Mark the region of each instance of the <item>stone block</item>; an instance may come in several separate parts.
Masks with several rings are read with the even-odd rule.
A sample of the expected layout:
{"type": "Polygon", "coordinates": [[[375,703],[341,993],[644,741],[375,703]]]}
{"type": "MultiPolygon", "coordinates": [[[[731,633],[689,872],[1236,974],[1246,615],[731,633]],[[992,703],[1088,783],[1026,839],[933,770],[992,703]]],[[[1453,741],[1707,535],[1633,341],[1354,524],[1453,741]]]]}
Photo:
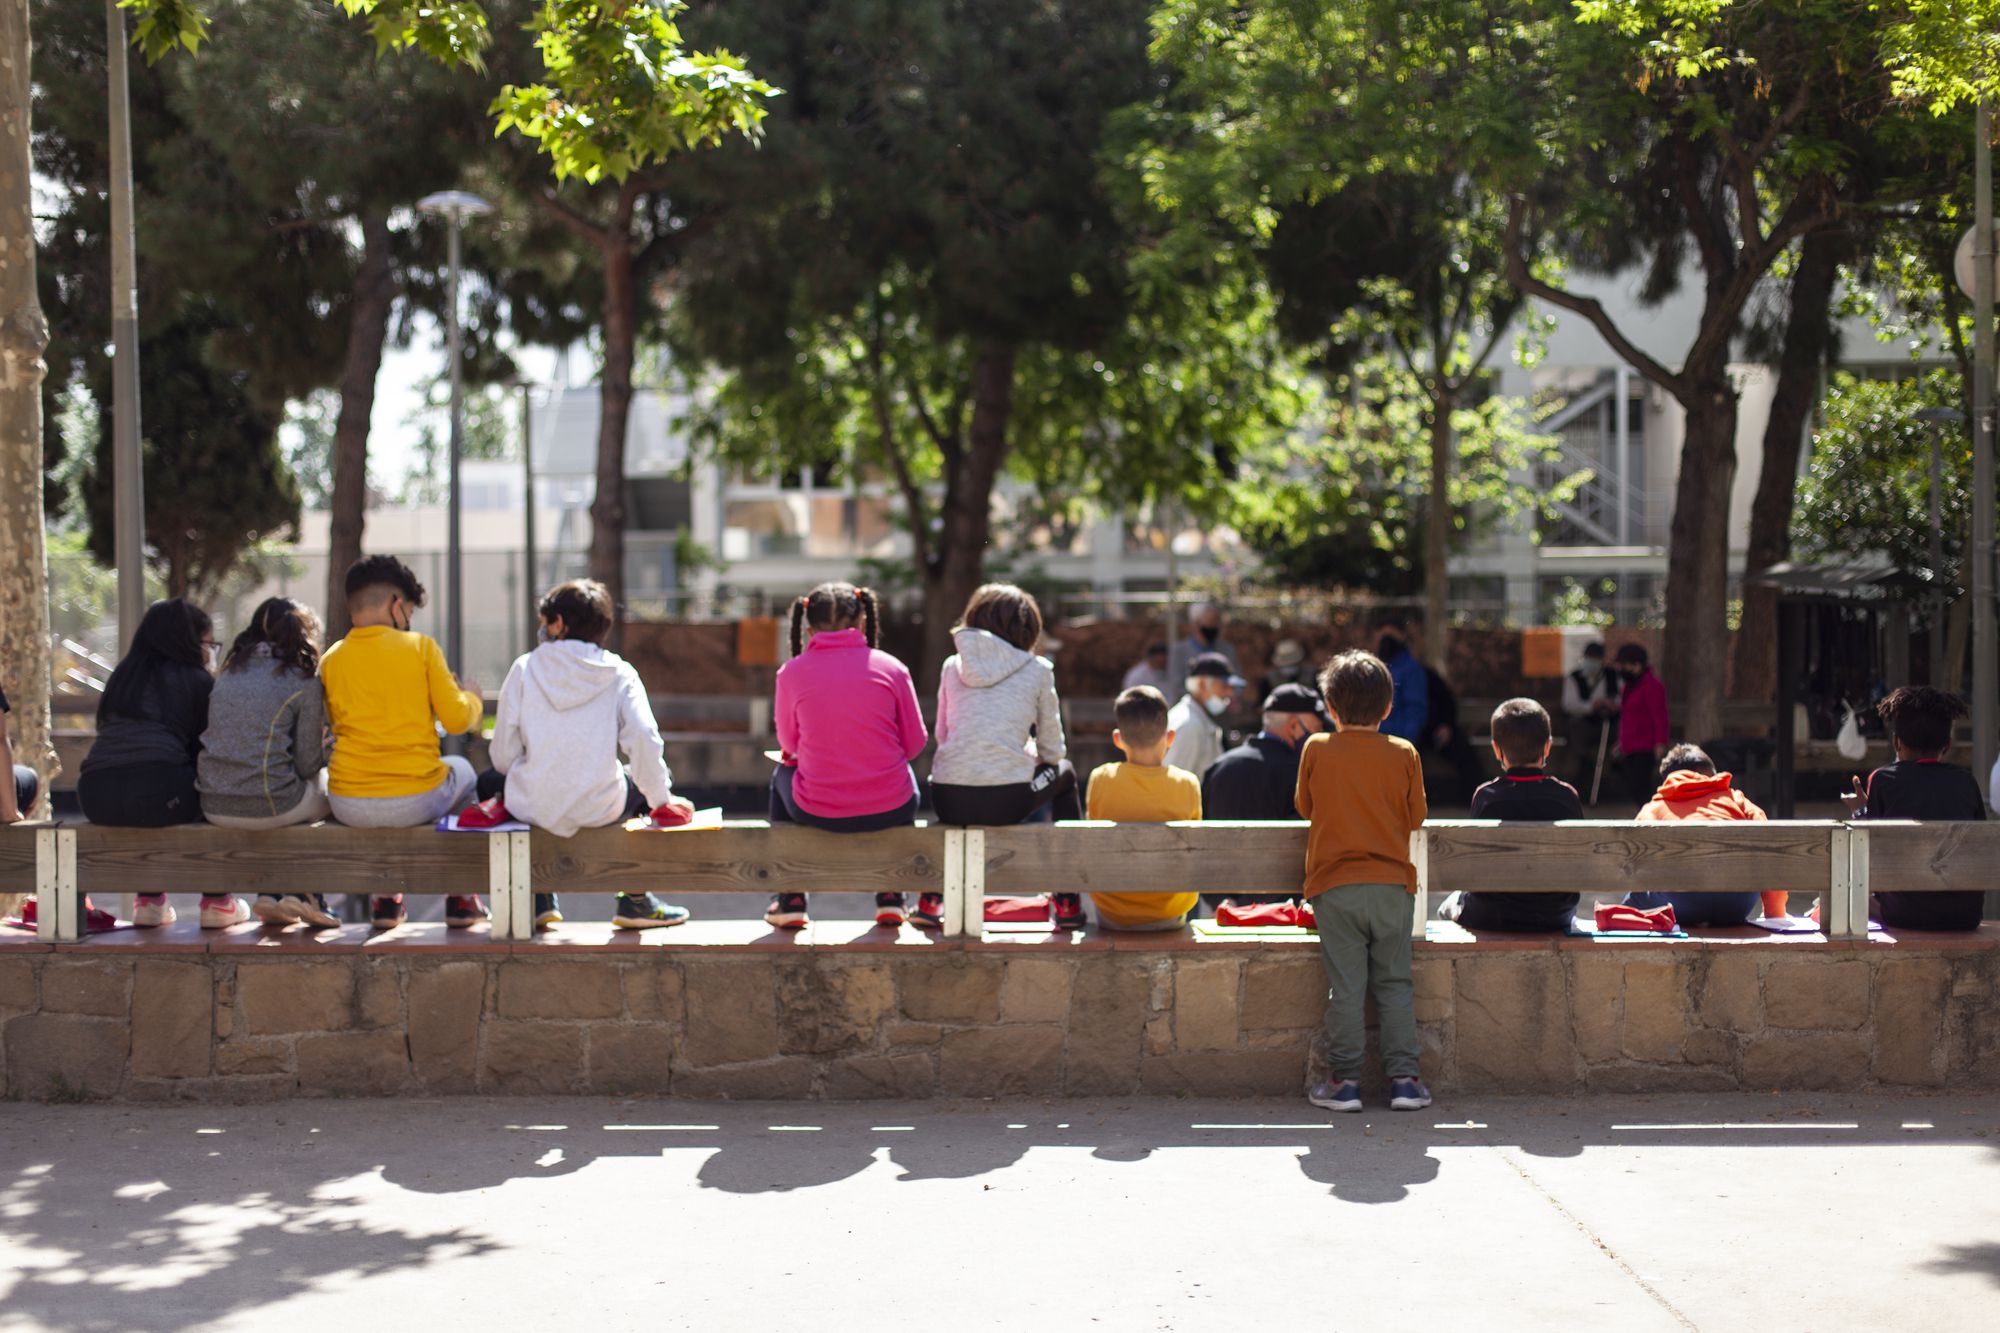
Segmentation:
{"type": "Polygon", "coordinates": [[[25,1012],[37,1007],[37,987],[33,963],[26,957],[0,959],[0,1012],[25,1012]]]}
{"type": "Polygon", "coordinates": [[[1764,1024],[1758,954],[1717,950],[1709,953],[1701,966],[1697,988],[1696,1019],[1701,1026],[1745,1033],[1758,1031],[1764,1024]]]}
{"type": "Polygon", "coordinates": [[[687,1024],[681,1048],[681,1061],[690,1066],[729,1065],[769,1059],[779,1052],[774,968],[768,960],[688,963],[686,969],[687,1024]]]}
{"type": "Polygon", "coordinates": [[[777,1019],[781,1050],[786,1053],[830,1054],[872,1046],[880,1023],[895,1010],[895,985],[886,963],[849,964],[834,958],[816,958],[779,964],[775,971],[777,1019]]]}
{"type": "Polygon", "coordinates": [[[1147,1019],[1144,1032],[1144,1049],[1147,1056],[1166,1055],[1174,1050],[1173,1016],[1165,1013],[1157,1013],[1147,1019]]]}
{"type": "Polygon", "coordinates": [[[188,1078],[209,1075],[212,1038],[212,980],[208,965],[141,958],[136,964],[131,1014],[132,1036],[132,1064],[134,1076],[154,1078],[188,1078]]]}
{"type": "Polygon", "coordinates": [[[1302,1050],[1323,1039],[1323,1029],[1304,1032],[1294,1029],[1282,1029],[1243,1034],[1243,1048],[1257,1050],[1302,1050]]]}
{"type": "Polygon", "coordinates": [[[956,959],[909,964],[898,969],[902,1013],[909,1019],[950,1024],[985,1024],[999,1021],[1001,984],[1005,963],[999,958],[987,957],[976,960],[962,956],[956,959]]]}
{"type": "Polygon", "coordinates": [[[626,967],[622,977],[626,1016],[636,1021],[679,1023],[684,1019],[682,975],[677,967],[660,959],[647,959],[626,967]]]}
{"type": "Polygon", "coordinates": [[[1188,959],[1181,964],[1176,982],[1173,1028],[1175,1048],[1181,1051],[1228,1050],[1238,1047],[1238,1009],[1241,966],[1236,957],[1188,959]]]}
{"type": "Polygon", "coordinates": [[[1071,997],[1073,965],[1068,960],[1037,958],[1010,958],[1005,961],[1000,997],[1000,1020],[1011,1023],[1063,1022],[1067,1019],[1071,997]]]}
{"type": "Polygon", "coordinates": [[[1686,969],[1672,960],[1632,960],[1625,963],[1621,1050],[1628,1059],[1654,1063],[1672,1063],[1682,1061],[1687,1027],[1688,990],[1686,969]]]}
{"type": "Polygon", "coordinates": [[[289,1074],[293,1069],[291,1041],[280,1038],[254,1038],[246,1037],[223,1042],[216,1046],[214,1054],[214,1072],[220,1076],[289,1074]]]}
{"type": "Polygon", "coordinates": [[[1306,1056],[1302,1047],[1289,1050],[1239,1050],[1182,1052],[1145,1060],[1141,1066],[1141,1088],[1147,1094],[1208,1097],[1297,1096],[1305,1084],[1306,1056]]]}
{"type": "Polygon", "coordinates": [[[15,1017],[5,1024],[6,1096],[18,1099],[61,1101],[114,1096],[123,1084],[129,1052],[130,1026],[120,1019],[43,1012],[15,1017]]]}
{"type": "Polygon", "coordinates": [[[536,1021],[494,1021],[485,1022],[481,1033],[478,1082],[481,1091],[515,1093],[562,1093],[580,1090],[584,1080],[584,1044],[578,1029],[573,1025],[536,1021]]]}
{"type": "Polygon", "coordinates": [[[933,1059],[928,1053],[906,1052],[883,1055],[858,1055],[832,1062],[825,1070],[822,1086],[823,1095],[832,1100],[923,1099],[936,1095],[938,1081],[933,1059]]]}
{"type": "Polygon", "coordinates": [[[1687,1032],[1683,1055],[1686,1061],[1695,1065],[1725,1067],[1733,1072],[1737,1057],[1738,1038],[1732,1033],[1715,1029],[1697,1028],[1687,1032]]]}
{"type": "Polygon", "coordinates": [[[1854,1030],[1867,1022],[1869,1006],[1869,968],[1863,961],[1781,960],[1771,963],[1764,973],[1763,993],[1766,1022],[1772,1028],[1854,1030]]]}
{"type": "Polygon", "coordinates": [[[905,1023],[888,1026],[884,1034],[886,1043],[892,1047],[935,1046],[939,1042],[942,1030],[938,1025],[905,1023]]]}
{"type": "Polygon", "coordinates": [[[671,1054],[675,1030],[666,1023],[591,1024],[587,1029],[588,1091],[599,1094],[664,1093],[671,1087],[671,1054]]]}
{"type": "Polygon", "coordinates": [[[1414,1009],[1418,1023],[1446,1022],[1453,1017],[1452,962],[1445,958],[1420,958],[1413,960],[1412,972],[1414,1009]]]}
{"type": "Polygon", "coordinates": [[[1885,1083],[1914,1086],[1940,1086],[1945,1082],[1944,1017],[1951,981],[1949,964],[1942,958],[1889,958],[1876,965],[1874,988],[1873,1071],[1876,1078],[1885,1083]]]}
{"type": "Polygon", "coordinates": [[[295,1045],[295,1069],[300,1091],[310,1095],[384,1095],[402,1090],[409,1082],[411,1069],[407,1040],[400,1030],[388,1029],[301,1035],[295,1045]]]}
{"type": "Polygon", "coordinates": [[[354,1022],[355,964],[348,961],[309,961],[292,958],[278,961],[239,964],[237,968],[237,995],[247,1033],[254,1035],[347,1030],[354,1022]]]}
{"type": "Polygon", "coordinates": [[[432,966],[422,965],[411,967],[408,979],[408,1046],[418,1084],[431,1092],[469,1089],[475,1082],[479,1033],[486,982],[486,965],[480,962],[456,961],[432,966]]]}
{"type": "Polygon", "coordinates": [[[1855,1088],[1867,1080],[1870,1063],[1869,1043],[1860,1032],[1769,1031],[1746,1042],[1742,1054],[1742,1085],[1746,1091],[1790,1091],[1855,1088]]]}
{"type": "Polygon", "coordinates": [[[1073,981],[1068,1023],[1064,1087],[1073,1094],[1127,1093],[1136,1088],[1146,1024],[1150,1016],[1151,970],[1146,960],[1113,953],[1093,955],[1080,960],[1073,981]]]}
{"type": "Polygon", "coordinates": [[[1252,957],[1243,973],[1240,1024],[1244,1031],[1276,1029],[1309,1029],[1321,1025],[1326,1007],[1328,987],[1324,965],[1317,955],[1302,953],[1252,957]]]}
{"type": "Polygon", "coordinates": [[[362,962],[357,978],[357,990],[355,1010],[357,1027],[369,1029],[403,1026],[403,1007],[401,969],[394,960],[368,959],[362,962]]]}
{"type": "Polygon", "coordinates": [[[1457,985],[1455,1054],[1459,1077],[1469,1089],[1505,1091],[1564,1091],[1574,1086],[1575,1066],[1566,1021],[1565,979],[1561,965],[1554,955],[1487,953],[1455,959],[1457,985]]]}
{"type": "Polygon", "coordinates": [[[1175,972],[1173,960],[1167,957],[1153,959],[1151,967],[1151,984],[1149,996],[1149,1008],[1156,1013],[1171,1011],[1175,1006],[1175,972]]]}
{"type": "Polygon", "coordinates": [[[496,1014],[501,1018],[566,1020],[613,1019],[623,1016],[624,1001],[619,968],[605,960],[589,959],[550,961],[507,960],[498,966],[496,1014]]]}
{"type": "Polygon", "coordinates": [[[1617,1060],[1620,1056],[1620,1026],[1623,1009],[1624,962],[1615,955],[1566,954],[1566,960],[1570,989],[1571,1028],[1578,1056],[1587,1064],[1617,1060]]]}
{"type": "Polygon", "coordinates": [[[1683,1065],[1615,1064],[1591,1067],[1587,1072],[1587,1090],[1592,1093],[1641,1093],[1724,1092],[1737,1090],[1739,1084],[1732,1071],[1712,1066],[1691,1068],[1683,1065]]]}
{"type": "MultiPolygon", "coordinates": [[[[1056,1026],[1009,1025],[996,1027],[964,1029],[947,1033],[942,1040],[939,1062],[938,1087],[942,1095],[980,1097],[1052,1095],[1063,1091],[1063,1030],[1056,1026]]],[[[1138,1060],[1135,1042],[1134,1063],[1138,1060]]]]}
{"type": "Polygon", "coordinates": [[[56,957],[43,964],[41,983],[41,1008],[45,1012],[124,1018],[130,1013],[129,1002],[132,968],[129,963],[56,957]]]}
{"type": "Polygon", "coordinates": [[[775,1059],[751,1064],[704,1068],[675,1067],[672,1090],[675,1096],[725,1100],[805,1100],[811,1095],[814,1073],[811,1062],[798,1059],[775,1059]]]}

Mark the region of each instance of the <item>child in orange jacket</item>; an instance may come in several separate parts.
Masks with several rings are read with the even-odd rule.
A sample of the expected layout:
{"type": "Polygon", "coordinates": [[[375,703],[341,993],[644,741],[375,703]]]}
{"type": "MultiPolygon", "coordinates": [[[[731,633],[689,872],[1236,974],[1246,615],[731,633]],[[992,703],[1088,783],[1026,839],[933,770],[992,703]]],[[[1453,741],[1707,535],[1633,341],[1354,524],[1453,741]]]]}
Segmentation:
{"type": "MultiPolygon", "coordinates": [[[[1660,787],[1636,817],[1640,822],[1766,820],[1766,812],[1733,787],[1730,773],[1718,773],[1711,758],[1695,744],[1675,745],[1660,763],[1660,787]]],[[[1760,911],[1767,916],[1786,916],[1786,893],[1772,890],[1761,895],[1755,892],[1634,892],[1624,899],[1628,906],[1651,908],[1672,904],[1679,925],[1739,926],[1760,911]]]]}

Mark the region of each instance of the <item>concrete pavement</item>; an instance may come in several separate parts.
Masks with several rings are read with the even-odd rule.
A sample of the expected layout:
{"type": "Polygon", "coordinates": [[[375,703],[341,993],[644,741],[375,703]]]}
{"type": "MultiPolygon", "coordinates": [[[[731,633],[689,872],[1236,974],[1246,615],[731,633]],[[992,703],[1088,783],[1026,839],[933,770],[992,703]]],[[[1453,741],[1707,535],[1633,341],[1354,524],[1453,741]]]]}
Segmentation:
{"type": "Polygon", "coordinates": [[[323,1102],[254,1108],[0,1105],[8,1152],[0,1174],[0,1329],[505,1328],[1231,1329],[1261,1326],[1642,1329],[1993,1327],[2000,1304],[2000,1098],[1792,1096],[1468,1099],[1414,1115],[1327,1116],[1299,1102],[1098,1101],[955,1104],[785,1105],[567,1099],[323,1102]]]}

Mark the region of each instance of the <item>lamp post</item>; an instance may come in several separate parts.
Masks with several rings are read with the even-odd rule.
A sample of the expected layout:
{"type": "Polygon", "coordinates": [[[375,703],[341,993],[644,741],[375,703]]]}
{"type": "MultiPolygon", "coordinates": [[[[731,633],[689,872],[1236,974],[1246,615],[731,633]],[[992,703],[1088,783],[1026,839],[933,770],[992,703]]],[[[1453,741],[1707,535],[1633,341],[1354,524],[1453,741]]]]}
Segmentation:
{"type": "Polygon", "coordinates": [[[1926,408],[1917,413],[1917,419],[1933,427],[1930,432],[1929,515],[1929,545],[1930,591],[1927,598],[1932,613],[1929,631],[1930,653],[1930,684],[1941,685],[1944,678],[1945,633],[1944,628],[1944,593],[1940,582],[1942,570],[1941,437],[1945,427],[1964,424],[1966,418],[1962,412],[1951,408],[1926,408]]]}
{"type": "Polygon", "coordinates": [[[145,609],[145,560],[135,253],[132,193],[133,184],[125,19],[118,0],[106,0],[108,100],[110,143],[111,320],[114,353],[112,367],[113,523],[120,653],[129,648],[145,609]]]}
{"type": "Polygon", "coordinates": [[[449,604],[446,655],[454,671],[465,672],[463,633],[461,515],[461,462],[463,443],[462,357],[459,297],[461,262],[461,231],[464,219],[489,214],[493,207],[478,196],[462,191],[439,191],[417,201],[421,212],[443,216],[448,223],[448,297],[447,330],[450,390],[449,475],[447,555],[447,596],[449,604]]]}
{"type": "Polygon", "coordinates": [[[539,618],[540,597],[537,578],[538,553],[537,546],[537,504],[533,458],[532,425],[532,381],[518,377],[507,382],[504,387],[519,389],[520,395],[520,436],[525,495],[523,526],[525,583],[529,614],[524,624],[527,628],[525,651],[532,651],[536,644],[535,628],[539,618]]]}

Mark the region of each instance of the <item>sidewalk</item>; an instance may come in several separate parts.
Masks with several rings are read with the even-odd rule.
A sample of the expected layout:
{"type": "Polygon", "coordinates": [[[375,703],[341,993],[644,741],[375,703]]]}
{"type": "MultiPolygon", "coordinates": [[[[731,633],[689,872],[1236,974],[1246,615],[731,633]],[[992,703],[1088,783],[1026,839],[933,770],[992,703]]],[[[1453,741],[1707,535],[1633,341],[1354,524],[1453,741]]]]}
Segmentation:
{"type": "Polygon", "coordinates": [[[1686,1329],[1977,1326],[2000,1303],[2000,1098],[1788,1096],[1456,1100],[1414,1115],[1327,1116],[1298,1101],[768,1105],[577,1099],[327,1102],[232,1108],[6,1105],[7,1166],[0,1167],[0,1329],[535,1328],[1197,1329],[1303,1327],[1686,1329]]]}

